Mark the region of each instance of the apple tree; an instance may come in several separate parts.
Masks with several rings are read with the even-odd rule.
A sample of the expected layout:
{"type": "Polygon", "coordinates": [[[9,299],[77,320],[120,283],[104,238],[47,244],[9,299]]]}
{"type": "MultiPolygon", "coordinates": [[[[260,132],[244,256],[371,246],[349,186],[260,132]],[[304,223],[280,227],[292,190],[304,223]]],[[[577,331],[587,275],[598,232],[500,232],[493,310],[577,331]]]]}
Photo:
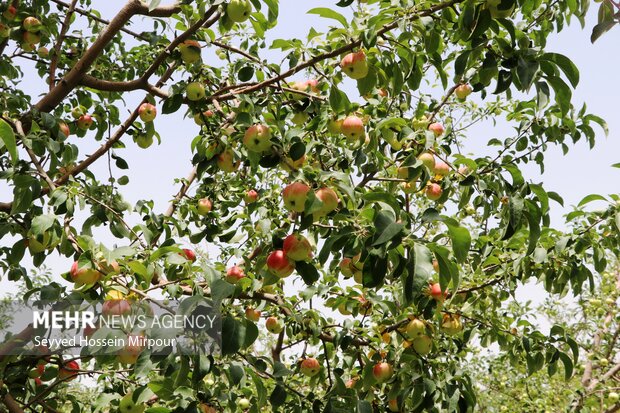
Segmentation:
{"type": "Polygon", "coordinates": [[[87,0],[11,1],[2,5],[0,159],[3,199],[0,203],[0,262],[7,281],[26,287],[25,297],[151,300],[206,296],[218,303],[222,317],[222,354],[162,357],[134,349],[115,358],[64,355],[20,356],[14,350],[29,345],[33,332],[26,329],[0,346],[2,400],[8,411],[145,411],[155,412],[312,411],[474,411],[479,399],[475,376],[466,366],[478,346],[492,346],[530,374],[561,372],[570,381],[579,360],[578,331],[558,327],[545,334],[521,324],[504,309],[519,285],[533,279],[552,295],[582,295],[606,269],[618,250],[617,203],[598,215],[573,215],[578,231],[561,231],[550,226],[550,211],[563,198],[524,173],[526,163],[544,170],[546,150],[556,145],[567,151],[580,140],[594,146],[597,133],[607,130],[603,120],[570,102],[580,72],[567,56],[546,50],[547,38],[573,20],[583,21],[589,1],[481,0],[412,1],[408,0],[340,0],[328,8],[307,6],[309,15],[331,22],[323,33],[308,26],[306,39],[268,37],[280,22],[278,0],[127,1],[115,3],[116,14],[108,21],[87,0]],[[177,171],[178,189],[166,210],[159,210],[147,192],[131,205],[124,190],[143,157],[159,143],[158,120],[173,116],[180,144],[192,147],[191,165],[177,171]],[[496,119],[511,125],[509,133],[488,140],[488,155],[468,155],[475,124],[493,125],[496,119]],[[46,285],[33,284],[28,270],[63,256],[67,262],[46,285]],[[23,85],[40,82],[46,93],[30,97],[23,85]],[[71,391],[80,382],[98,390],[71,391]],[[140,20],[149,27],[139,32],[130,24],[140,20]]]}

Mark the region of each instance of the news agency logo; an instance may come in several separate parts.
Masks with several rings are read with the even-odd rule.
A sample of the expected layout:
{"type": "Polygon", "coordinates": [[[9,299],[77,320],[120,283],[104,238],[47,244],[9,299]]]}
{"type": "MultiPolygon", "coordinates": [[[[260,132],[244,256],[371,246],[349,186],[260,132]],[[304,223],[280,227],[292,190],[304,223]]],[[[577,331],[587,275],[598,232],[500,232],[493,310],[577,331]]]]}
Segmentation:
{"type": "Polygon", "coordinates": [[[165,355],[173,352],[190,355],[219,353],[221,349],[221,337],[222,321],[218,305],[203,297],[189,297],[183,300],[159,302],[155,301],[110,300],[100,301],[14,303],[7,326],[0,327],[0,336],[8,339],[31,327],[34,332],[27,346],[7,347],[11,354],[40,354],[41,350],[58,354],[89,355],[98,356],[115,355],[128,363],[134,362],[143,351],[158,355],[165,355]]]}

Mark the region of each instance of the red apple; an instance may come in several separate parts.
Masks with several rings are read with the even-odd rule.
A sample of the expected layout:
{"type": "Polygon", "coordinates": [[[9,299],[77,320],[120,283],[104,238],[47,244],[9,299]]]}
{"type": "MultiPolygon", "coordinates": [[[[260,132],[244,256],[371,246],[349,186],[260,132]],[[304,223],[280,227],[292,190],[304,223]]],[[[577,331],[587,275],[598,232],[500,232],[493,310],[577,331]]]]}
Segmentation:
{"type": "Polygon", "coordinates": [[[259,153],[265,152],[271,148],[271,133],[268,126],[257,124],[252,126],[247,129],[244,135],[243,142],[244,146],[251,151],[259,153]]]}
{"type": "Polygon", "coordinates": [[[77,125],[79,129],[84,130],[89,130],[93,123],[93,119],[91,115],[87,114],[83,114],[77,121],[77,125]]]}
{"type": "Polygon", "coordinates": [[[188,260],[192,262],[196,261],[196,255],[194,251],[190,249],[184,248],[186,249],[182,249],[182,253],[179,255],[181,255],[188,260]]]}
{"type": "Polygon", "coordinates": [[[283,250],[276,250],[271,253],[268,257],[266,262],[269,272],[276,276],[280,278],[284,278],[289,276],[294,271],[295,267],[293,262],[289,261],[289,260],[283,250]]]}
{"type": "Polygon", "coordinates": [[[195,123],[199,125],[203,125],[204,123],[203,117],[204,118],[210,118],[214,116],[214,112],[211,110],[207,110],[201,113],[196,113],[193,118],[194,118],[195,123]]]}
{"type": "Polygon", "coordinates": [[[441,287],[439,283],[432,283],[429,287],[429,295],[434,299],[438,301],[443,301],[447,295],[447,291],[442,292],[441,287]]]}
{"type": "Polygon", "coordinates": [[[227,269],[226,274],[226,278],[225,276],[226,281],[232,284],[237,284],[240,280],[246,276],[243,270],[243,269],[238,266],[235,265],[227,269]]]}
{"type": "Polygon", "coordinates": [[[142,352],[146,344],[144,336],[140,335],[133,335],[129,334],[125,340],[125,346],[118,352],[117,356],[117,360],[122,364],[135,364],[137,360],[142,352]]]}
{"type": "Polygon", "coordinates": [[[212,202],[207,198],[201,198],[198,202],[197,206],[196,208],[199,215],[207,215],[212,209],[212,202]]]}
{"type": "Polygon", "coordinates": [[[346,136],[347,140],[351,142],[357,142],[361,140],[365,137],[365,130],[363,122],[358,116],[352,115],[345,118],[340,126],[341,133],[346,136]]]}
{"type": "Polygon", "coordinates": [[[300,372],[304,375],[308,377],[312,377],[320,372],[321,367],[317,359],[313,358],[305,358],[301,363],[300,368],[300,372]]]}
{"type": "Polygon", "coordinates": [[[346,54],[341,61],[340,65],[342,70],[346,75],[355,80],[363,78],[367,76],[369,70],[365,52],[361,50],[353,53],[346,54]]]}
{"type": "Polygon", "coordinates": [[[375,379],[379,382],[383,382],[389,379],[393,374],[393,367],[389,363],[385,362],[378,362],[373,368],[373,375],[375,379]]]}
{"type": "Polygon", "coordinates": [[[66,137],[70,136],[70,131],[69,127],[66,123],[61,121],[58,125],[59,125],[59,131],[63,133],[65,136],[66,137]]]}
{"type": "Polygon", "coordinates": [[[285,187],[282,192],[285,208],[291,211],[300,212],[304,212],[305,204],[310,187],[303,183],[299,182],[295,182],[285,187]]]}
{"type": "Polygon", "coordinates": [[[442,195],[443,191],[440,185],[436,183],[429,183],[425,189],[425,193],[428,199],[431,200],[435,201],[439,199],[442,195]]]}
{"type": "Polygon", "coordinates": [[[261,315],[261,311],[254,309],[250,307],[247,307],[245,311],[245,315],[247,319],[254,322],[258,322],[260,319],[261,315]]]}
{"type": "Polygon", "coordinates": [[[430,124],[428,127],[428,129],[434,133],[437,137],[441,135],[445,132],[444,126],[440,123],[435,122],[435,123],[430,124]]]}
{"type": "Polygon", "coordinates": [[[340,201],[336,193],[332,188],[324,187],[319,189],[315,192],[315,196],[322,202],[322,206],[320,210],[314,212],[314,216],[318,218],[319,217],[326,216],[337,208],[340,201]]]}
{"type": "Polygon", "coordinates": [[[10,36],[11,30],[9,26],[3,23],[0,23],[0,38],[7,38],[10,36]]]}
{"type": "Polygon", "coordinates": [[[77,377],[80,367],[77,361],[73,360],[65,363],[59,368],[58,373],[58,380],[65,380],[69,381],[73,380],[77,377]]]}
{"type": "Polygon", "coordinates": [[[339,265],[340,270],[345,278],[350,278],[353,274],[351,267],[351,258],[346,257],[341,260],[341,261],[339,265]]]}
{"type": "Polygon", "coordinates": [[[102,314],[106,316],[120,316],[125,315],[131,313],[131,305],[129,301],[125,299],[111,299],[109,300],[105,300],[102,306],[102,314]]]}
{"type": "Polygon", "coordinates": [[[275,317],[271,316],[272,317],[268,317],[265,324],[267,329],[270,333],[277,334],[278,334],[282,331],[283,327],[279,320],[275,317]]]}
{"type": "Polygon", "coordinates": [[[3,16],[6,20],[11,21],[16,17],[17,11],[17,10],[13,5],[9,5],[5,11],[3,12],[3,16]]]}
{"type": "Polygon", "coordinates": [[[399,406],[398,399],[390,399],[388,402],[388,407],[391,412],[399,412],[401,411],[399,406]]]}
{"type": "Polygon", "coordinates": [[[246,204],[250,204],[255,203],[258,199],[259,195],[257,191],[253,189],[247,191],[244,197],[244,201],[246,204]]]}
{"type": "Polygon", "coordinates": [[[140,119],[144,122],[151,122],[155,119],[157,112],[157,110],[155,106],[150,103],[146,102],[139,107],[139,113],[140,119]]]}
{"type": "Polygon", "coordinates": [[[435,175],[446,176],[450,174],[450,168],[448,164],[442,160],[438,158],[435,162],[434,171],[435,175]]]}
{"type": "Polygon", "coordinates": [[[101,276],[100,272],[94,269],[90,268],[79,268],[79,264],[76,260],[72,265],[70,272],[70,276],[73,282],[79,285],[94,284],[98,282],[101,276]]]}
{"type": "Polygon", "coordinates": [[[294,261],[307,261],[311,260],[313,256],[312,247],[309,241],[303,236],[299,234],[291,234],[285,238],[283,245],[283,250],[287,258],[294,261]]]}

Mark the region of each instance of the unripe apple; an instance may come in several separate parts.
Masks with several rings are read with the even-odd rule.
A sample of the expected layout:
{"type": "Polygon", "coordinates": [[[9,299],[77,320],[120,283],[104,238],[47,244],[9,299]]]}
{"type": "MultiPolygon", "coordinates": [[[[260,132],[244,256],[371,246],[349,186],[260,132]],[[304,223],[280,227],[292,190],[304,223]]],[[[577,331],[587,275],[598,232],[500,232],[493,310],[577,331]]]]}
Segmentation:
{"type": "Polygon", "coordinates": [[[181,56],[182,61],[186,64],[190,64],[198,61],[201,57],[201,49],[200,45],[197,41],[193,40],[186,40],[178,46],[181,56]]]}
{"type": "Polygon", "coordinates": [[[69,381],[73,380],[77,377],[80,367],[77,361],[73,360],[65,363],[59,368],[58,373],[58,380],[65,380],[69,381]]]}
{"type": "Polygon", "coordinates": [[[23,42],[25,43],[32,44],[36,44],[40,43],[41,39],[41,38],[40,34],[36,33],[28,32],[24,32],[22,36],[23,42]]]}
{"type": "Polygon", "coordinates": [[[237,405],[239,408],[244,410],[249,408],[250,407],[250,403],[249,399],[245,398],[241,398],[237,401],[237,405]]]}
{"type": "Polygon", "coordinates": [[[25,52],[30,53],[28,52],[32,52],[36,49],[36,45],[31,43],[23,42],[20,45],[21,49],[25,52]]]}
{"type": "Polygon", "coordinates": [[[249,150],[259,153],[267,151],[271,148],[271,133],[268,126],[257,124],[248,128],[244,134],[243,143],[249,150]]]}
{"type": "Polygon", "coordinates": [[[3,23],[0,23],[0,38],[7,38],[10,36],[11,30],[9,26],[3,23]]]}
{"type": "Polygon", "coordinates": [[[6,20],[11,21],[16,17],[17,11],[16,7],[12,6],[14,5],[9,5],[5,11],[3,12],[3,16],[6,20]]]}
{"type": "Polygon", "coordinates": [[[315,192],[315,196],[322,202],[322,206],[319,210],[314,212],[314,217],[317,218],[327,215],[333,211],[337,208],[340,201],[335,191],[328,187],[322,187],[315,192]]]}
{"type": "Polygon", "coordinates": [[[295,267],[294,263],[289,260],[283,250],[274,250],[267,258],[266,262],[269,272],[276,276],[280,278],[284,278],[289,276],[294,271],[295,267]]]}
{"type": "Polygon", "coordinates": [[[435,201],[439,199],[442,195],[443,191],[440,185],[436,183],[429,183],[425,189],[425,193],[428,199],[431,200],[435,201]]]}
{"type": "Polygon", "coordinates": [[[186,90],[186,95],[189,101],[198,101],[204,99],[206,95],[205,88],[201,83],[197,82],[192,82],[187,85],[186,90]]]}
{"type": "Polygon", "coordinates": [[[352,115],[344,119],[340,127],[341,133],[346,136],[348,142],[357,142],[365,137],[365,130],[363,122],[358,116],[352,115]]]}
{"type": "Polygon", "coordinates": [[[245,311],[245,315],[247,319],[254,322],[258,322],[260,320],[261,312],[261,311],[254,309],[250,307],[247,307],[245,311]]]}
{"type": "Polygon", "coordinates": [[[341,134],[342,132],[341,128],[343,120],[341,119],[330,119],[327,125],[327,129],[330,134],[335,134],[333,135],[341,134]]]}
{"type": "Polygon", "coordinates": [[[137,136],[134,136],[134,140],[139,147],[143,149],[147,149],[148,148],[154,143],[154,137],[153,133],[144,132],[140,132],[137,136]]]}
{"type": "Polygon", "coordinates": [[[473,89],[472,88],[469,84],[462,84],[458,86],[457,86],[455,90],[456,97],[460,100],[464,100],[471,94],[473,89]]]}
{"type": "Polygon", "coordinates": [[[42,46],[37,49],[37,55],[41,58],[45,59],[45,58],[49,57],[49,51],[46,47],[42,46]]]}
{"type": "Polygon", "coordinates": [[[361,50],[353,53],[346,54],[341,61],[340,65],[342,70],[345,74],[351,78],[356,80],[361,79],[367,76],[369,69],[365,53],[361,50]]]}
{"type": "Polygon", "coordinates": [[[312,377],[320,372],[321,367],[317,359],[313,358],[305,358],[301,363],[300,368],[300,372],[304,375],[308,377],[312,377]]]}
{"type": "Polygon", "coordinates": [[[98,271],[94,269],[81,267],[80,269],[77,261],[72,264],[70,272],[70,276],[73,282],[79,285],[87,285],[94,284],[98,282],[102,274],[98,271]]]}
{"type": "Polygon", "coordinates": [[[287,258],[294,261],[307,261],[311,260],[313,256],[312,247],[309,241],[303,236],[299,234],[291,234],[286,237],[283,243],[283,250],[287,258]]]}
{"type": "Polygon", "coordinates": [[[235,155],[230,149],[226,149],[225,151],[218,155],[217,160],[217,165],[219,169],[225,172],[235,172],[239,167],[240,163],[239,159],[235,161],[235,155]]]}
{"type": "Polygon", "coordinates": [[[501,18],[506,18],[511,16],[515,9],[516,2],[512,2],[503,0],[486,0],[486,7],[489,11],[492,18],[496,19],[501,18]]]}
{"type": "Polygon", "coordinates": [[[36,18],[31,16],[29,16],[24,19],[22,24],[24,29],[28,32],[34,33],[40,31],[42,26],[41,22],[36,18]]]}
{"type": "Polygon", "coordinates": [[[443,314],[441,328],[446,334],[451,335],[455,335],[461,332],[463,328],[462,324],[460,320],[460,316],[456,314],[443,314]]]}
{"type": "Polygon", "coordinates": [[[151,122],[155,119],[157,112],[157,110],[155,106],[150,103],[146,102],[139,107],[139,113],[140,119],[144,122],[151,122]]]}
{"type": "Polygon", "coordinates": [[[258,199],[259,195],[257,191],[253,189],[247,191],[244,197],[244,201],[246,204],[250,204],[255,203],[258,199]]]}
{"type": "Polygon", "coordinates": [[[400,412],[400,409],[399,404],[397,399],[390,399],[388,402],[388,407],[391,412],[400,412]]]}
{"type": "Polygon", "coordinates": [[[77,121],[77,127],[82,130],[89,130],[93,123],[93,119],[91,115],[87,114],[83,114],[77,121]]]}
{"type": "Polygon", "coordinates": [[[425,355],[429,354],[432,348],[432,340],[428,335],[423,335],[416,338],[412,341],[412,346],[416,353],[421,355],[425,355]]]}
{"type": "Polygon", "coordinates": [[[294,183],[287,185],[282,192],[283,199],[285,208],[290,211],[303,212],[305,208],[305,204],[309,190],[310,190],[309,186],[301,182],[294,182],[294,183]]]}
{"type": "Polygon", "coordinates": [[[426,331],[426,325],[423,320],[417,319],[413,319],[407,324],[406,329],[406,333],[409,337],[413,339],[420,336],[424,335],[426,331]]]}
{"type": "Polygon", "coordinates": [[[346,257],[341,260],[341,261],[339,265],[340,270],[345,278],[350,278],[353,274],[353,272],[351,268],[351,258],[346,257]]]}
{"type": "Polygon", "coordinates": [[[274,334],[278,334],[282,331],[283,327],[280,321],[280,320],[275,317],[271,316],[272,317],[268,317],[265,323],[266,327],[269,332],[274,334]]]}
{"type": "Polygon", "coordinates": [[[146,409],[146,405],[142,403],[136,404],[133,400],[133,393],[128,393],[120,400],[119,405],[119,413],[142,413],[146,409]]]}
{"type": "Polygon", "coordinates": [[[432,153],[426,152],[424,152],[419,155],[417,159],[422,162],[422,163],[429,171],[433,171],[435,166],[435,158],[432,153]]]}
{"type": "Polygon", "coordinates": [[[308,121],[309,115],[305,112],[296,112],[291,119],[292,123],[296,125],[297,126],[301,126],[306,123],[307,119],[308,121]]]}
{"type": "Polygon", "coordinates": [[[198,202],[196,207],[198,214],[204,216],[208,214],[212,209],[212,202],[207,198],[201,198],[198,202]]]}
{"type": "Polygon", "coordinates": [[[192,262],[195,262],[196,260],[196,255],[194,251],[190,249],[184,248],[182,251],[181,255],[188,260],[192,262]]]}
{"type": "Polygon", "coordinates": [[[439,283],[432,283],[429,287],[429,295],[434,299],[437,301],[443,301],[447,295],[447,291],[442,291],[439,283]]]}
{"type": "Polygon", "coordinates": [[[117,360],[122,364],[135,364],[137,361],[145,346],[145,337],[141,335],[128,335],[125,341],[125,346],[121,349],[119,351],[117,355],[117,360]]]}
{"type": "Polygon", "coordinates": [[[400,186],[404,193],[411,194],[417,192],[417,183],[414,179],[413,181],[407,182],[402,182],[400,186]]]}
{"type": "Polygon", "coordinates": [[[373,375],[375,379],[379,382],[383,382],[391,378],[393,374],[393,367],[389,363],[385,362],[378,362],[373,368],[373,375]]]}
{"type": "Polygon", "coordinates": [[[448,164],[442,160],[438,158],[435,162],[435,165],[433,171],[435,175],[446,176],[450,174],[450,168],[448,164]]]}
{"type": "Polygon", "coordinates": [[[445,131],[444,126],[440,123],[435,122],[435,123],[430,124],[428,128],[431,131],[438,137],[442,135],[445,131]]]}
{"type": "Polygon", "coordinates": [[[246,276],[243,270],[243,269],[238,266],[235,265],[227,269],[226,274],[226,278],[225,276],[226,281],[232,284],[236,284],[242,279],[246,276]]]}
{"type": "Polygon", "coordinates": [[[252,11],[252,6],[249,0],[231,0],[228,4],[226,11],[229,18],[234,22],[240,23],[248,19],[252,11]]]}

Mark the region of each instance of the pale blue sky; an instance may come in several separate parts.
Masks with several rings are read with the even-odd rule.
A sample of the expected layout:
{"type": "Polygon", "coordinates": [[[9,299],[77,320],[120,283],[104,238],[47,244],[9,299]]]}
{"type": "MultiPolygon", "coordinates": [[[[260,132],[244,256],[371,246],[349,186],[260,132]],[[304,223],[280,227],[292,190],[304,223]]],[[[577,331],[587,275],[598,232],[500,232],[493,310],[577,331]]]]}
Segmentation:
{"type": "MultiPolygon", "coordinates": [[[[541,178],[537,168],[526,168],[526,176],[536,181],[543,181],[547,189],[560,193],[568,205],[575,204],[584,196],[591,193],[607,193],[620,192],[616,183],[620,177],[620,171],[609,166],[620,161],[618,135],[620,120],[618,116],[618,95],[620,87],[616,81],[620,60],[617,48],[620,28],[615,28],[592,45],[588,39],[597,13],[591,9],[586,27],[583,31],[576,21],[567,29],[551,38],[547,50],[564,54],[573,60],[581,71],[581,82],[575,93],[575,102],[588,102],[589,111],[609,121],[610,135],[606,140],[598,128],[598,145],[591,151],[584,141],[573,147],[568,155],[564,156],[559,149],[551,149],[546,155],[546,173],[541,178]]],[[[185,177],[191,168],[190,142],[197,134],[198,128],[191,119],[181,120],[182,111],[174,115],[160,116],[155,120],[155,124],[162,137],[162,144],[145,150],[139,149],[128,136],[123,139],[128,147],[120,152],[130,165],[130,184],[122,188],[122,192],[132,204],[139,199],[154,199],[157,210],[163,212],[168,202],[177,189],[174,178],[185,177]]],[[[304,39],[311,25],[318,30],[324,30],[332,21],[303,13],[313,7],[334,7],[335,1],[319,0],[301,2],[297,0],[281,0],[280,5],[280,17],[278,27],[268,33],[270,39],[295,37],[304,39]]],[[[493,128],[487,124],[477,127],[468,134],[467,149],[473,152],[483,151],[490,137],[506,137],[507,128],[505,124],[493,128]]],[[[92,8],[99,10],[104,18],[111,18],[123,3],[106,0],[92,0],[92,8]]],[[[70,260],[54,255],[45,262],[58,272],[65,271],[70,265],[70,260]]],[[[80,141],[82,154],[89,153],[100,144],[87,136],[80,141]]],[[[94,173],[105,178],[108,172],[105,158],[101,158],[92,168],[94,173]]],[[[23,84],[34,96],[42,91],[45,85],[28,82],[23,84]]],[[[554,204],[553,224],[561,227],[561,208],[554,204]]],[[[133,104],[143,97],[143,92],[134,92],[127,101],[133,104]]],[[[102,241],[111,246],[116,240],[102,231],[102,241]]],[[[219,63],[212,53],[205,53],[205,63],[212,59],[219,63]]],[[[3,201],[7,199],[7,188],[0,188],[0,194],[3,201]]],[[[140,32],[140,19],[136,19],[133,29],[140,32]]],[[[276,57],[275,53],[264,49],[265,57],[276,57]]],[[[435,96],[439,99],[444,91],[438,89],[435,96]]],[[[114,174],[118,177],[127,172],[116,170],[114,174]]],[[[36,76],[26,70],[26,79],[36,76]]],[[[0,286],[7,287],[6,282],[1,282],[0,286]]]]}

